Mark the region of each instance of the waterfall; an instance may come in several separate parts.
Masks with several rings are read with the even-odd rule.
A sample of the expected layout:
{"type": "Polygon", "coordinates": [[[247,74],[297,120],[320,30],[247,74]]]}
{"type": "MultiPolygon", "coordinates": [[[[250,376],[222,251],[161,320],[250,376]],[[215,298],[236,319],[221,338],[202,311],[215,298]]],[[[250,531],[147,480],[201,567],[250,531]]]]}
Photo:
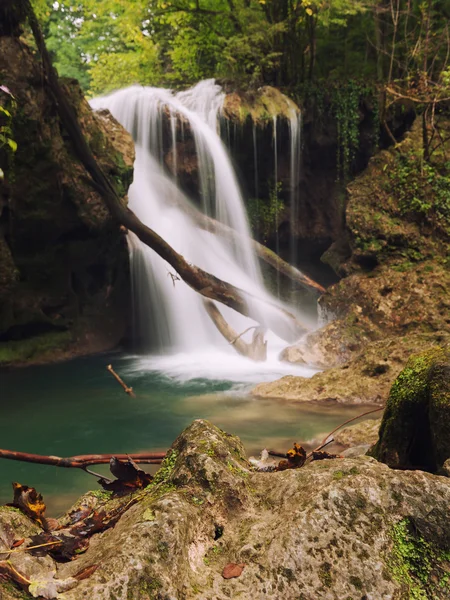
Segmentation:
{"type": "Polygon", "coordinates": [[[297,262],[298,246],[296,241],[297,237],[294,227],[299,219],[299,181],[301,158],[301,143],[302,115],[293,110],[289,118],[290,142],[290,199],[291,213],[290,217],[291,223],[291,262],[294,266],[297,262]]]}
{"type": "MultiPolygon", "coordinates": [[[[278,176],[278,153],[277,130],[277,116],[273,115],[273,136],[274,158],[274,185],[271,200],[275,205],[275,224],[276,246],[275,250],[278,256],[280,252],[279,237],[279,219],[278,176]]],[[[280,274],[277,270],[277,296],[280,297],[280,274]]]]}
{"type": "MultiPolygon", "coordinates": [[[[250,240],[251,236],[239,186],[226,149],[218,133],[218,118],[225,96],[213,80],[206,80],[186,91],[178,93],[156,88],[133,86],[90,101],[93,109],[108,108],[113,115],[135,138],[136,152],[133,183],[129,190],[129,206],[144,223],[155,231],[190,262],[245,291],[259,322],[270,328],[271,323],[285,320],[282,325],[288,333],[291,325],[279,309],[282,305],[265,290],[257,261],[250,240]],[[199,228],[184,207],[193,206],[178,185],[176,170],[183,158],[177,151],[177,136],[183,136],[185,127],[189,127],[195,142],[198,166],[202,211],[239,232],[240,244],[233,243],[217,235],[199,228]],[[172,174],[163,166],[164,122],[172,145],[172,174]]],[[[230,354],[235,352],[220,335],[204,309],[201,296],[188,287],[157,254],[129,233],[132,285],[136,327],[135,336],[144,351],[160,354],[203,352],[209,347],[230,354]]],[[[255,322],[224,306],[219,307],[225,318],[236,331],[241,332],[255,322]]],[[[275,353],[280,346],[279,339],[269,333],[269,345],[275,353]]]]}

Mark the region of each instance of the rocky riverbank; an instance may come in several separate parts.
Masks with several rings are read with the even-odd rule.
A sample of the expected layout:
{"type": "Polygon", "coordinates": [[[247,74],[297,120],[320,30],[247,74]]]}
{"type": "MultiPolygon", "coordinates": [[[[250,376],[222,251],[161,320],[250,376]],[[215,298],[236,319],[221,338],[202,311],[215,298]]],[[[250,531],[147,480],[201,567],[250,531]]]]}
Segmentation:
{"type": "Polygon", "coordinates": [[[45,520],[38,502],[30,520],[17,506],[30,513],[23,500],[16,500],[16,507],[0,507],[0,570],[7,582],[0,580],[0,597],[4,600],[29,597],[68,600],[90,599],[103,600],[224,600],[228,598],[288,600],[345,600],[349,598],[448,599],[450,592],[450,376],[450,351],[435,349],[410,360],[393,384],[383,419],[363,422],[338,432],[334,442],[344,455],[317,456],[299,468],[284,460],[284,470],[260,472],[247,459],[240,440],[204,420],[196,420],[174,442],[149,487],[121,496],[103,492],[88,493],[60,520],[45,520]],[[47,532],[36,538],[44,526],[47,532]]]}
{"type": "Polygon", "coordinates": [[[314,364],[326,370],[310,379],[288,377],[272,383],[259,385],[253,392],[256,396],[304,401],[334,399],[340,402],[384,402],[391,385],[410,355],[435,346],[445,346],[450,340],[450,188],[447,177],[448,165],[438,158],[433,166],[424,165],[421,155],[421,124],[416,123],[404,141],[396,147],[382,152],[372,158],[366,171],[347,186],[346,235],[333,245],[323,257],[343,279],[331,287],[319,300],[320,310],[329,322],[295,346],[285,349],[280,358],[295,363],[314,364]]]}
{"type": "MultiPolygon", "coordinates": [[[[71,562],[57,563],[49,556],[38,558],[24,552],[9,553],[9,562],[31,581],[52,582],[60,592],[49,593],[46,598],[114,600],[195,599],[225,600],[229,598],[307,599],[388,598],[449,598],[450,539],[447,524],[450,519],[450,479],[421,472],[395,471],[367,456],[315,462],[304,468],[275,473],[255,473],[251,469],[239,440],[204,421],[196,421],[175,441],[155,483],[138,495],[136,503],[128,508],[115,527],[92,537],[88,549],[71,562]],[[231,563],[241,565],[236,571],[240,575],[231,579],[224,578],[224,568],[231,563]],[[73,576],[95,564],[97,570],[87,578],[78,582],[73,576]]],[[[0,508],[0,554],[13,540],[32,536],[38,529],[27,517],[7,508],[0,508]]],[[[129,503],[129,498],[112,500],[89,494],[80,500],[70,515],[87,508],[112,510],[129,503]]],[[[4,600],[22,597],[13,587],[0,583],[4,600]]]]}

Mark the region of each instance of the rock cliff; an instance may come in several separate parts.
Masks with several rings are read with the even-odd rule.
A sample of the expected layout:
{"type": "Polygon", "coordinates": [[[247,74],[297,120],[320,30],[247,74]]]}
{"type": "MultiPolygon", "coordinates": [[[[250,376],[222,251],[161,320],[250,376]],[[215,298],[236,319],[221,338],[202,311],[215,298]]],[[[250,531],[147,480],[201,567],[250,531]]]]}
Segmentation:
{"type": "MultiPolygon", "coordinates": [[[[128,257],[125,237],[111,219],[102,199],[74,154],[67,135],[60,123],[37,55],[18,37],[1,36],[0,41],[0,83],[7,87],[13,96],[2,92],[0,101],[11,113],[11,134],[17,144],[17,150],[14,154],[4,147],[0,151],[0,166],[5,175],[0,188],[0,364],[17,364],[68,357],[107,349],[115,346],[124,335],[128,320],[128,257]]],[[[134,150],[131,138],[110,115],[92,113],[75,80],[66,80],[63,84],[82,125],[84,133],[99,163],[120,188],[124,196],[131,181],[134,150]]]]}

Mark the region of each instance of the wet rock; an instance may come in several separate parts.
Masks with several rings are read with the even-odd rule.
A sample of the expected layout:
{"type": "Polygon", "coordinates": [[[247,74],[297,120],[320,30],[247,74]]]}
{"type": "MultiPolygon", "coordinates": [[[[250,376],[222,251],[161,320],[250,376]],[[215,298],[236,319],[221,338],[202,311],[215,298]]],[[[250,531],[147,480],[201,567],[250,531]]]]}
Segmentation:
{"type": "Polygon", "coordinates": [[[274,473],[255,473],[250,470],[239,440],[204,421],[196,421],[181,434],[152,486],[139,495],[139,501],[125,512],[115,527],[93,537],[87,551],[72,562],[58,565],[57,576],[65,580],[89,565],[98,564],[98,569],[74,589],[64,593],[65,600],[103,600],[196,599],[227,600],[231,598],[280,600],[348,598],[434,597],[440,600],[447,598],[450,539],[444,524],[450,520],[450,480],[422,472],[395,471],[369,457],[321,461],[300,469],[274,473]],[[246,564],[239,577],[226,580],[221,575],[228,564],[246,564]]]}
{"type": "MultiPolygon", "coordinates": [[[[259,384],[252,391],[253,396],[283,399],[294,401],[334,401],[353,404],[368,403],[380,404],[386,402],[392,384],[412,354],[434,347],[438,344],[450,343],[450,334],[433,334],[423,333],[400,337],[392,337],[374,342],[367,342],[366,347],[353,358],[336,367],[319,372],[310,378],[287,376],[273,382],[259,384]]],[[[305,356],[313,357],[310,353],[305,356]]]]}
{"type": "Polygon", "coordinates": [[[265,126],[273,121],[274,118],[279,119],[283,119],[288,121],[299,114],[299,109],[295,102],[274,87],[268,86],[263,86],[257,90],[240,93],[234,91],[226,94],[223,106],[223,115],[232,122],[243,123],[249,118],[256,126],[265,126]]]}
{"type": "Polygon", "coordinates": [[[381,422],[381,418],[372,418],[344,428],[337,432],[333,435],[335,443],[346,448],[355,447],[364,444],[372,445],[378,440],[378,434],[381,422]]]}
{"type": "MultiPolygon", "coordinates": [[[[366,170],[347,186],[346,235],[329,250],[333,257],[327,257],[343,280],[327,289],[319,300],[320,311],[324,325],[294,345],[284,350],[279,358],[288,362],[312,364],[327,371],[317,375],[308,382],[303,379],[286,379],[256,388],[255,395],[304,400],[336,399],[343,402],[379,402],[387,399],[389,389],[411,354],[427,350],[430,346],[448,343],[450,332],[450,273],[447,254],[450,231],[450,220],[444,215],[419,218],[405,208],[405,200],[398,185],[394,185],[396,173],[407,165],[411,172],[410,157],[421,153],[421,130],[418,122],[404,141],[388,151],[383,151],[372,158],[366,170]]],[[[430,205],[439,205],[439,192],[434,189],[434,197],[428,199],[430,205]]],[[[447,166],[441,164],[443,174],[447,166]]]]}
{"type": "Polygon", "coordinates": [[[444,463],[439,473],[440,474],[447,477],[450,477],[450,458],[444,462],[444,463]]]}
{"type": "Polygon", "coordinates": [[[394,468],[418,468],[433,472],[438,471],[450,456],[450,350],[436,348],[425,353],[412,357],[396,380],[391,390],[379,432],[379,440],[371,451],[370,455],[394,468]]]}

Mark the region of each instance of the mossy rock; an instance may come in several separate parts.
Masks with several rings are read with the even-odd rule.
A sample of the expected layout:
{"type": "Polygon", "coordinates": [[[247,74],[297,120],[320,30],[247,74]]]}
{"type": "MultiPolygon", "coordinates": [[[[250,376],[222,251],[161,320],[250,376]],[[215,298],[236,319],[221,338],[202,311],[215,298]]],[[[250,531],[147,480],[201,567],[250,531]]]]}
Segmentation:
{"type": "Polygon", "coordinates": [[[411,358],[392,386],[380,430],[378,441],[368,454],[394,468],[417,468],[436,473],[450,455],[450,350],[442,348],[436,348],[411,358]]]}
{"type": "Polygon", "coordinates": [[[264,86],[256,92],[239,93],[237,92],[228,93],[225,98],[223,108],[223,115],[232,121],[243,124],[249,117],[255,125],[264,126],[269,123],[273,123],[274,118],[284,119],[288,121],[296,117],[299,113],[299,109],[295,102],[282,93],[278,89],[268,86],[264,86]]]}
{"type": "MultiPolygon", "coordinates": [[[[0,155],[0,165],[5,175],[1,188],[4,211],[0,205],[0,365],[14,366],[54,361],[111,349],[117,345],[124,336],[129,324],[129,266],[127,244],[124,233],[112,219],[109,210],[75,154],[55,109],[53,99],[46,86],[42,86],[42,68],[34,51],[20,39],[0,36],[0,70],[3,82],[15,96],[17,106],[12,119],[13,136],[18,145],[13,160],[6,161],[4,153],[0,155]]],[[[90,108],[75,80],[66,79],[60,84],[78,119],[83,133],[100,166],[114,184],[126,204],[125,195],[132,178],[134,154],[134,146],[131,136],[107,113],[95,114],[90,108]]]]}
{"type": "MultiPolygon", "coordinates": [[[[14,568],[31,579],[43,580],[56,570],[58,582],[71,582],[76,574],[96,564],[98,569],[63,595],[65,600],[95,599],[100,600],[219,600],[240,599],[286,600],[411,599],[449,600],[450,534],[446,525],[450,520],[450,479],[418,471],[396,471],[366,456],[312,462],[301,469],[270,473],[253,471],[247,461],[240,440],[203,420],[198,420],[179,435],[152,485],[132,496],[112,497],[88,493],[59,522],[63,528],[73,525],[73,512],[92,509],[112,514],[120,506],[126,509],[113,528],[92,535],[88,548],[71,561],[56,564],[53,559],[21,551],[9,554],[14,568]],[[223,568],[230,563],[244,563],[245,567],[239,578],[223,579],[223,568]]],[[[30,529],[38,527],[16,511],[3,508],[0,512],[0,553],[2,526],[9,531],[6,543],[8,550],[12,541],[32,535],[30,529]]]]}

